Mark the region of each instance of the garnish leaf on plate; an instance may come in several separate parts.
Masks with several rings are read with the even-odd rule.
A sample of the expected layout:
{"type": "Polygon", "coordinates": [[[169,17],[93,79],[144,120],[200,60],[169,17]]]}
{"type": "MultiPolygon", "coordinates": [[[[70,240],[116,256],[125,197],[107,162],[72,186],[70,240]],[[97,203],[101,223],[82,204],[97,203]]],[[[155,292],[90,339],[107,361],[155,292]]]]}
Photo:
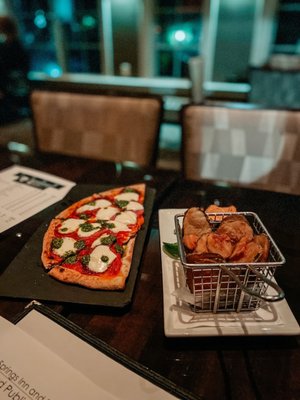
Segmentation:
{"type": "Polygon", "coordinates": [[[179,254],[178,243],[171,243],[163,242],[163,250],[165,254],[174,259],[177,260],[180,258],[179,254]]]}

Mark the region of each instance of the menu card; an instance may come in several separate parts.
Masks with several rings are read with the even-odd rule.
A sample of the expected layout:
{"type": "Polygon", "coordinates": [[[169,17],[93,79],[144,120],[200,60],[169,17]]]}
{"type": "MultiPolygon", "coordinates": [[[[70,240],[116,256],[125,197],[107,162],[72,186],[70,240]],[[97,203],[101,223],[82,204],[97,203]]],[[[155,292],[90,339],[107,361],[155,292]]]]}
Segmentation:
{"type": "Polygon", "coordinates": [[[175,397],[106,355],[46,316],[35,310],[31,311],[15,325],[0,317],[0,399],[38,400],[63,400],[67,399],[78,400],[86,399],[129,400],[135,399],[152,400],[168,400],[175,399],[175,397]]]}
{"type": "MultiPolygon", "coordinates": [[[[115,397],[111,396],[70,365],[58,355],[26,333],[21,329],[0,317],[0,399],[9,399],[14,398],[20,400],[25,400],[38,399],[43,400],[66,399],[82,400],[83,399],[115,399],[115,397]]],[[[78,350],[74,348],[74,353],[78,350]]],[[[51,331],[47,335],[51,335],[51,331]]]]}
{"type": "Polygon", "coordinates": [[[37,213],[60,200],[64,197],[75,184],[75,183],[56,176],[33,169],[16,165],[0,171],[0,233],[6,230],[37,213]]]}

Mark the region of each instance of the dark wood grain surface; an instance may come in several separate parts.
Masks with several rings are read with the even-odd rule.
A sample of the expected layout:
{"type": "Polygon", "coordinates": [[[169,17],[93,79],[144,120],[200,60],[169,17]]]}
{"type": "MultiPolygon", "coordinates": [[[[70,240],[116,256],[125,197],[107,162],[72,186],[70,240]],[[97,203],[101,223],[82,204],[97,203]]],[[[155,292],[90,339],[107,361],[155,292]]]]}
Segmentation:
{"type": "MultiPolygon", "coordinates": [[[[169,171],[141,170],[126,168],[121,172],[116,171],[114,164],[95,161],[53,156],[26,157],[12,156],[3,151],[0,154],[0,168],[7,166],[13,161],[83,183],[95,183],[126,184],[144,180],[158,191],[151,222],[149,234],[142,258],[132,303],[123,309],[116,309],[84,305],[50,302],[46,304],[95,337],[101,339],[135,361],[171,380],[175,384],[192,393],[200,399],[219,400],[284,400],[300,400],[300,361],[299,336],[285,336],[174,338],[167,338],[164,333],[162,277],[158,222],[158,208],[186,208],[192,206],[206,206],[214,201],[224,205],[235,204],[240,211],[254,211],[259,215],[286,258],[286,265],[280,269],[276,275],[276,279],[285,292],[288,303],[298,322],[300,322],[300,198],[296,196],[238,188],[216,186],[209,183],[181,181],[177,174],[169,171]]],[[[45,217],[43,212],[0,234],[1,270],[4,270],[33,234],[45,217]]],[[[29,300],[0,298],[0,315],[12,321],[18,313],[22,311],[29,300]]]]}

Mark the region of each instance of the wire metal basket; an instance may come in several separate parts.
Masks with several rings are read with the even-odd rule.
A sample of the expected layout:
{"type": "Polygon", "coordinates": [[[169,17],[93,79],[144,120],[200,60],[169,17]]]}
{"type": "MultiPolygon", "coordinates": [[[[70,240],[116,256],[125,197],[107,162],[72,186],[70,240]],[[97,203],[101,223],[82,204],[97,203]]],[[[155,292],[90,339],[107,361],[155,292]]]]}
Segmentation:
{"type": "MultiPolygon", "coordinates": [[[[285,263],[285,259],[257,214],[250,212],[237,212],[236,214],[243,215],[247,219],[255,234],[265,233],[270,241],[270,247],[269,258],[267,262],[240,263],[196,264],[191,264],[186,261],[186,254],[183,242],[183,234],[182,227],[184,214],[177,214],[175,217],[175,227],[179,249],[180,259],[184,269],[187,285],[189,289],[194,296],[194,301],[191,305],[195,312],[230,312],[250,311],[258,309],[263,301],[277,301],[284,298],[284,292],[276,283],[273,278],[277,267],[285,263]],[[272,287],[273,294],[270,294],[269,287],[272,287]]],[[[229,215],[233,215],[233,213],[206,213],[212,225],[212,230],[216,229],[224,218],[229,215]]]]}

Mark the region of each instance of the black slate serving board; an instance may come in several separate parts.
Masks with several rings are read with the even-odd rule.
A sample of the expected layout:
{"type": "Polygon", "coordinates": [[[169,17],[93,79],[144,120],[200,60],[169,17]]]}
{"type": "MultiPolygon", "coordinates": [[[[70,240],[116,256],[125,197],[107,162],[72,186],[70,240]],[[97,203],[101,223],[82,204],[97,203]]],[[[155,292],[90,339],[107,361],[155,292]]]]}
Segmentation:
{"type": "Polygon", "coordinates": [[[155,190],[151,188],[146,188],[145,205],[145,221],[143,226],[137,235],[130,273],[124,291],[111,291],[95,290],[60,282],[47,275],[41,263],[41,253],[43,237],[50,221],[58,212],[74,202],[95,193],[109,189],[109,186],[97,185],[87,185],[81,184],[74,187],[62,201],[54,206],[49,211],[49,218],[38,229],[32,236],[19,253],[0,276],[0,296],[7,297],[73,303],[105,306],[123,308],[131,302],[138,273],[139,266],[147,234],[155,196],[155,190]]]}

